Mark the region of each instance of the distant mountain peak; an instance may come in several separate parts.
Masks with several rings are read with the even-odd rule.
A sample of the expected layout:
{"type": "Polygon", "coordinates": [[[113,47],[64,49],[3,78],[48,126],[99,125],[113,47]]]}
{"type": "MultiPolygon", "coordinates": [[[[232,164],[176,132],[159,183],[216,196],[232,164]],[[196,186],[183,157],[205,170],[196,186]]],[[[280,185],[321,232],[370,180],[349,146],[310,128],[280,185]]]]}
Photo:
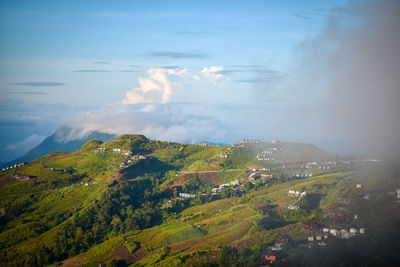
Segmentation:
{"type": "Polygon", "coordinates": [[[60,126],[54,134],[46,138],[37,146],[29,151],[24,155],[8,163],[3,164],[3,166],[8,166],[21,161],[31,161],[35,159],[39,158],[50,153],[59,152],[71,152],[77,150],[83,146],[87,141],[92,140],[99,140],[105,142],[107,142],[116,138],[116,136],[112,134],[104,133],[97,131],[88,131],[86,132],[82,129],[76,129],[69,126],[60,126]]]}

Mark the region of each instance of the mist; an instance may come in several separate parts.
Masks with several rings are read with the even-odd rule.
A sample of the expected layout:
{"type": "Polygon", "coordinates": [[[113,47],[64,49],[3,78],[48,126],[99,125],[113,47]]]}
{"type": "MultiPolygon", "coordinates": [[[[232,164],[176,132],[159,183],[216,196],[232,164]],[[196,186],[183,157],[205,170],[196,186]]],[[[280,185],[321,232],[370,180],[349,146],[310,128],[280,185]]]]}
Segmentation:
{"type": "Polygon", "coordinates": [[[326,25],[320,33],[304,41],[295,51],[298,61],[292,75],[292,81],[296,80],[295,84],[285,84],[278,88],[287,87],[292,98],[304,103],[304,110],[294,114],[289,112],[285,114],[286,118],[291,116],[296,118],[307,117],[303,131],[319,132],[321,136],[339,140],[343,143],[355,146],[358,152],[382,156],[387,155],[400,155],[400,106],[398,102],[400,98],[400,51],[400,2],[392,0],[382,1],[354,1],[348,6],[326,11],[327,19],[326,25]],[[310,105],[315,109],[312,116],[304,115],[311,110],[310,105]]]}
{"type": "Polygon", "coordinates": [[[203,141],[209,141],[220,142],[227,134],[229,127],[225,125],[217,119],[209,117],[185,114],[178,108],[162,104],[138,104],[134,105],[124,105],[103,107],[97,110],[79,114],[74,117],[64,121],[64,124],[70,126],[76,130],[72,131],[69,140],[78,139],[84,136],[87,132],[94,131],[98,131],[111,134],[120,135],[129,133],[134,134],[142,134],[150,138],[165,141],[172,141],[186,143],[197,143],[203,141]]]}

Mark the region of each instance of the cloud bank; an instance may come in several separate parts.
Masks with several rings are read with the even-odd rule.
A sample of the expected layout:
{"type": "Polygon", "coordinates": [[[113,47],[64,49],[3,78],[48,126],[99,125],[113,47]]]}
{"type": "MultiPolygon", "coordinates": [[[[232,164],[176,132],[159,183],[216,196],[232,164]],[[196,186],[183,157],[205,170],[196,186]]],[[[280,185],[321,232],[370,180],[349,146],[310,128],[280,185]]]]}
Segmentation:
{"type": "Polygon", "coordinates": [[[158,104],[144,105],[137,104],[137,105],[105,107],[95,111],[85,113],[66,121],[66,124],[80,130],[71,139],[80,137],[89,131],[99,131],[112,134],[120,135],[128,133],[141,134],[153,139],[186,143],[195,143],[206,140],[215,141],[220,141],[227,133],[227,127],[214,118],[184,114],[180,109],[158,104]]]}
{"type": "Polygon", "coordinates": [[[187,114],[173,104],[169,104],[175,88],[184,84],[188,81],[193,82],[215,82],[223,80],[224,75],[217,72],[224,69],[220,66],[211,66],[200,71],[194,72],[190,72],[186,69],[170,68],[152,68],[147,70],[147,76],[138,78],[138,87],[132,89],[127,92],[124,99],[119,103],[107,106],[96,110],[78,114],[72,118],[65,120],[64,124],[70,126],[75,129],[67,138],[71,140],[83,137],[88,131],[98,131],[118,135],[129,133],[142,134],[152,139],[173,141],[187,143],[195,143],[206,140],[213,141],[222,141],[226,136],[229,128],[217,119],[205,116],[187,114]]]}
{"type": "Polygon", "coordinates": [[[327,24],[323,31],[302,43],[295,52],[298,57],[299,64],[293,70],[291,79],[288,83],[267,89],[269,98],[286,95],[284,100],[291,104],[289,111],[281,119],[292,125],[297,125],[301,131],[312,133],[319,132],[319,135],[342,140],[346,143],[355,145],[359,151],[381,155],[386,154],[400,154],[400,106],[398,102],[400,98],[400,26],[400,2],[395,0],[383,0],[379,1],[354,1],[348,6],[336,8],[327,12],[327,24]],[[297,104],[298,108],[294,109],[297,104]]]}

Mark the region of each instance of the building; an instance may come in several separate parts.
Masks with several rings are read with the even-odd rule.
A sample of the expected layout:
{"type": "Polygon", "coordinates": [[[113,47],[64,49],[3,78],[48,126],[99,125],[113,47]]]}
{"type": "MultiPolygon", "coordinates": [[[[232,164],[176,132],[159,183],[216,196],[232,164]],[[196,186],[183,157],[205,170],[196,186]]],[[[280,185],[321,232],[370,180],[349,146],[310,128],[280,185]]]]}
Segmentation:
{"type": "Polygon", "coordinates": [[[197,195],[186,193],[179,193],[179,197],[184,198],[195,198],[196,196],[197,195]]]}
{"type": "Polygon", "coordinates": [[[350,228],[349,232],[351,233],[349,234],[355,234],[353,235],[358,234],[358,230],[355,228],[350,228]]]}
{"type": "Polygon", "coordinates": [[[298,210],[301,208],[297,205],[289,205],[288,208],[290,210],[298,210]]]}
{"type": "Polygon", "coordinates": [[[360,234],[364,234],[365,232],[365,228],[360,228],[359,231],[360,234]]]}
{"type": "Polygon", "coordinates": [[[341,231],[340,229],[340,236],[345,239],[347,239],[351,237],[351,234],[346,229],[342,229],[341,231]]]}
{"type": "Polygon", "coordinates": [[[338,236],[339,235],[339,231],[336,229],[330,229],[330,234],[334,236],[338,236]]]}
{"type": "Polygon", "coordinates": [[[264,256],[264,260],[269,262],[271,263],[276,261],[276,257],[275,255],[267,254],[265,255],[264,256]]]}

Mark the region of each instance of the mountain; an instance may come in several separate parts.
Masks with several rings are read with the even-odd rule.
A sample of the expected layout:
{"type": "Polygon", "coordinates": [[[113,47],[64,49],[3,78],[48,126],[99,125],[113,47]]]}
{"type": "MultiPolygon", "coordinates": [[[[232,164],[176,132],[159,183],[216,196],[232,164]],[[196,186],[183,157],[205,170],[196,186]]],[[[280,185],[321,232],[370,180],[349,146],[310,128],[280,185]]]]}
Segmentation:
{"type": "Polygon", "coordinates": [[[29,151],[24,155],[4,164],[0,164],[3,166],[9,166],[21,161],[28,162],[53,152],[71,152],[77,150],[89,140],[97,139],[105,142],[109,141],[115,138],[116,136],[111,134],[103,133],[96,131],[90,131],[82,134],[82,130],[66,126],[62,126],[52,135],[43,140],[39,145],[29,151]]]}

